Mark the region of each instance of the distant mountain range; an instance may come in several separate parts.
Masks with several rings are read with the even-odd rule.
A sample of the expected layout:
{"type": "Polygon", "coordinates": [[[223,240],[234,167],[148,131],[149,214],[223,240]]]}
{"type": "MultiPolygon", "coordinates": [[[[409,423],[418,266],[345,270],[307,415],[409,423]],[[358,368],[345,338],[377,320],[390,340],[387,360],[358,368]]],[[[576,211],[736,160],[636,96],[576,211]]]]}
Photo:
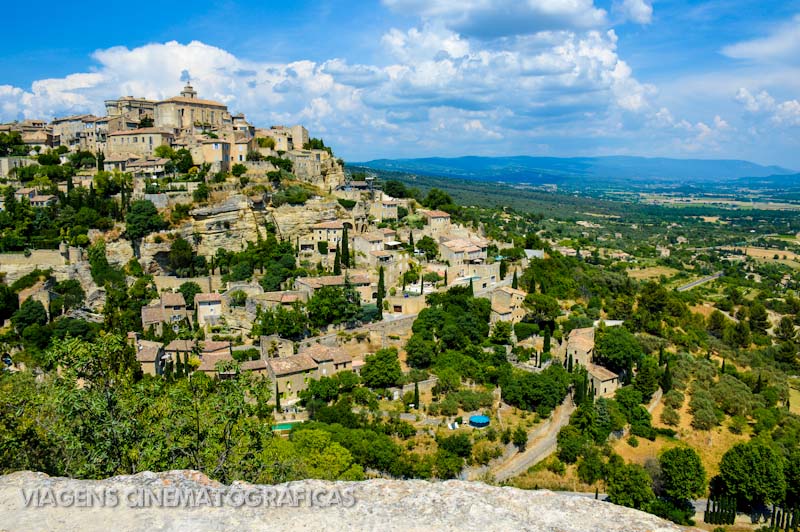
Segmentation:
{"type": "Polygon", "coordinates": [[[511,183],[565,183],[580,181],[621,181],[642,183],[649,182],[706,183],[744,178],[773,178],[780,175],[795,174],[796,171],[776,166],[765,166],[742,160],[713,160],[691,159],[653,158],[626,156],[560,158],[550,157],[532,157],[526,156],[492,157],[467,156],[455,158],[385,159],[350,164],[380,170],[435,176],[487,181],[501,181],[511,183]]]}

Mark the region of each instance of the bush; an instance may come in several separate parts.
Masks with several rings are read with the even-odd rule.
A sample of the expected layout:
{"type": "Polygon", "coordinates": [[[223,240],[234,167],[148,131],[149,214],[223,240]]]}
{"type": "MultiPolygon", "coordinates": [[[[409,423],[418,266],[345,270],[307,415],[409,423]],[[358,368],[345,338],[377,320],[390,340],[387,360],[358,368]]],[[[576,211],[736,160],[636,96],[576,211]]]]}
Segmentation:
{"type": "Polygon", "coordinates": [[[637,437],[633,435],[631,435],[627,440],[628,445],[634,448],[638,447],[639,443],[639,441],[637,437]]]}
{"type": "Polygon", "coordinates": [[[680,416],[678,412],[673,408],[667,405],[666,405],[663,410],[660,417],[661,422],[667,425],[672,426],[677,426],[680,422],[680,416]]]}
{"type": "Polygon", "coordinates": [[[348,210],[352,209],[355,206],[357,202],[355,200],[351,200],[342,198],[338,198],[338,203],[344,208],[348,210]]]}

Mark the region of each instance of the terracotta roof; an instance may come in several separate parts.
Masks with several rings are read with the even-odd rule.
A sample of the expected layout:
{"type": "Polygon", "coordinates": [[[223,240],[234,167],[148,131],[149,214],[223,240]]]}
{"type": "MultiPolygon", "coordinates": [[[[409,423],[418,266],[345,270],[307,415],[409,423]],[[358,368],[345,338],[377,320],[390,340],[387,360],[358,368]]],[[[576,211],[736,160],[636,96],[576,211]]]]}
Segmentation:
{"type": "Polygon", "coordinates": [[[315,224],[310,227],[313,229],[343,229],[344,225],[342,221],[338,220],[333,220],[331,221],[326,221],[315,224]]]}
{"type": "Polygon", "coordinates": [[[161,295],[161,304],[165,306],[185,306],[185,300],[183,294],[179,292],[163,292],[161,295]]]}
{"type": "Polygon", "coordinates": [[[594,364],[590,363],[587,367],[588,373],[593,376],[604,382],[613,379],[618,378],[618,375],[604,367],[594,364]]]}
{"type": "Polygon", "coordinates": [[[508,286],[504,286],[500,288],[497,290],[501,291],[514,295],[526,296],[527,292],[508,286]]]}
{"type": "Polygon", "coordinates": [[[513,312],[512,311],[509,307],[501,305],[496,304],[492,304],[491,310],[496,313],[502,315],[510,314],[513,312]]]}
{"type": "Polygon", "coordinates": [[[261,359],[246,361],[240,364],[240,369],[244,371],[250,371],[267,370],[267,361],[261,359]]]}
{"type": "Polygon", "coordinates": [[[160,305],[154,305],[152,306],[143,306],[141,310],[141,317],[143,326],[147,326],[153,324],[164,322],[163,311],[160,305]]]}
{"type": "Polygon", "coordinates": [[[146,134],[160,134],[174,136],[173,132],[165,129],[153,127],[151,128],[142,128],[130,130],[123,130],[114,132],[109,134],[108,136],[135,135],[146,134]]]}
{"type": "Polygon", "coordinates": [[[594,335],[594,327],[574,329],[570,332],[567,342],[567,349],[578,349],[585,352],[588,352],[594,349],[595,342],[594,335]]]}
{"type": "Polygon", "coordinates": [[[360,238],[365,240],[369,242],[382,242],[386,236],[384,234],[376,233],[364,233],[356,236],[356,238],[360,238]]]}
{"type": "Polygon", "coordinates": [[[444,211],[438,210],[429,210],[431,211],[426,211],[425,210],[424,215],[430,218],[449,218],[450,214],[444,211]]]}
{"type": "Polygon", "coordinates": [[[256,295],[254,299],[270,301],[278,303],[292,303],[299,300],[298,294],[293,293],[289,292],[280,291],[276,292],[265,292],[265,293],[256,295]]]}
{"type": "Polygon", "coordinates": [[[168,344],[165,348],[166,351],[178,351],[183,352],[188,351],[192,351],[196,345],[195,341],[191,340],[185,340],[175,339],[168,344]]]}
{"type": "Polygon", "coordinates": [[[345,353],[341,348],[325,346],[321,344],[313,344],[299,353],[301,354],[310,356],[315,362],[319,363],[329,361],[339,363],[347,361],[351,361],[351,357],[345,353]]]}
{"type": "Polygon", "coordinates": [[[217,302],[221,303],[222,299],[221,294],[215,293],[199,293],[194,295],[194,303],[196,304],[202,302],[217,302]]]}
{"type": "Polygon", "coordinates": [[[209,100],[179,96],[175,96],[160,102],[157,102],[156,105],[160,105],[166,103],[174,102],[175,103],[190,103],[194,104],[212,106],[224,108],[228,108],[225,104],[209,100]]]}
{"type": "Polygon", "coordinates": [[[382,250],[380,251],[371,251],[370,254],[376,257],[384,257],[390,256],[394,255],[389,251],[386,251],[382,250]]]}
{"type": "MultiPolygon", "coordinates": [[[[345,275],[332,275],[334,276],[311,277],[300,278],[296,281],[316,289],[325,286],[343,286],[345,282],[345,275]]],[[[371,283],[370,279],[367,275],[361,274],[356,274],[349,277],[350,282],[355,285],[366,285],[371,283]]]]}
{"type": "Polygon", "coordinates": [[[299,354],[288,357],[278,358],[272,358],[266,361],[273,375],[280,376],[312,370],[317,368],[317,364],[310,356],[303,354],[299,354]]]}
{"type": "Polygon", "coordinates": [[[230,352],[231,345],[231,341],[219,341],[207,340],[201,343],[201,353],[205,355],[205,354],[209,354],[225,350],[230,352]]]}
{"type": "Polygon", "coordinates": [[[165,158],[143,158],[128,162],[127,167],[130,168],[142,167],[161,166],[165,165],[170,160],[165,158]]]}
{"type": "Polygon", "coordinates": [[[200,365],[198,368],[199,371],[207,372],[211,372],[216,371],[216,364],[220,362],[233,360],[232,356],[228,353],[216,353],[212,354],[206,354],[202,356],[200,365]]]}
{"type": "Polygon", "coordinates": [[[163,348],[163,343],[144,340],[137,341],[137,345],[136,359],[140,362],[155,362],[159,353],[163,348]]]}

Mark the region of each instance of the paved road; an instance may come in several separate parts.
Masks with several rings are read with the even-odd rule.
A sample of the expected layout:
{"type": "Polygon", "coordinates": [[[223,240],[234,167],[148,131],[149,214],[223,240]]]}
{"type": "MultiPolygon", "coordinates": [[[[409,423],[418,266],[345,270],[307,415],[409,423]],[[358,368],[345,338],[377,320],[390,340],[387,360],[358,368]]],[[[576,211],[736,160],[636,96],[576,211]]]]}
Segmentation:
{"type": "Polygon", "coordinates": [[[692,282],[684,285],[676,289],[679,292],[683,292],[710,281],[717,279],[722,276],[724,272],[717,272],[713,274],[692,282]]]}
{"type": "Polygon", "coordinates": [[[570,416],[575,410],[571,397],[567,397],[563,403],[556,408],[551,417],[528,433],[528,444],[523,452],[515,454],[510,458],[491,470],[491,474],[498,483],[525,472],[529,468],[545,458],[555,451],[557,445],[556,441],[559,430],[569,423],[570,416]]]}

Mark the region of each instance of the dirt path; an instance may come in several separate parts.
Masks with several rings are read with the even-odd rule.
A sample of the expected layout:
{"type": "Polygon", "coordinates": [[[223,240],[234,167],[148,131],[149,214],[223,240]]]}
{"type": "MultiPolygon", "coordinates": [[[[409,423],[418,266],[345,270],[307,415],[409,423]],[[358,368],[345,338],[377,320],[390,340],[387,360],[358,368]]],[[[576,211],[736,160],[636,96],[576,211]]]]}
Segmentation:
{"type": "Polygon", "coordinates": [[[550,418],[533,429],[528,435],[528,444],[523,452],[518,452],[505,461],[490,470],[491,474],[497,482],[501,482],[524,472],[533,465],[544,459],[556,450],[556,440],[559,430],[569,422],[570,416],[575,410],[571,397],[567,397],[563,403],[556,408],[550,418]]]}

